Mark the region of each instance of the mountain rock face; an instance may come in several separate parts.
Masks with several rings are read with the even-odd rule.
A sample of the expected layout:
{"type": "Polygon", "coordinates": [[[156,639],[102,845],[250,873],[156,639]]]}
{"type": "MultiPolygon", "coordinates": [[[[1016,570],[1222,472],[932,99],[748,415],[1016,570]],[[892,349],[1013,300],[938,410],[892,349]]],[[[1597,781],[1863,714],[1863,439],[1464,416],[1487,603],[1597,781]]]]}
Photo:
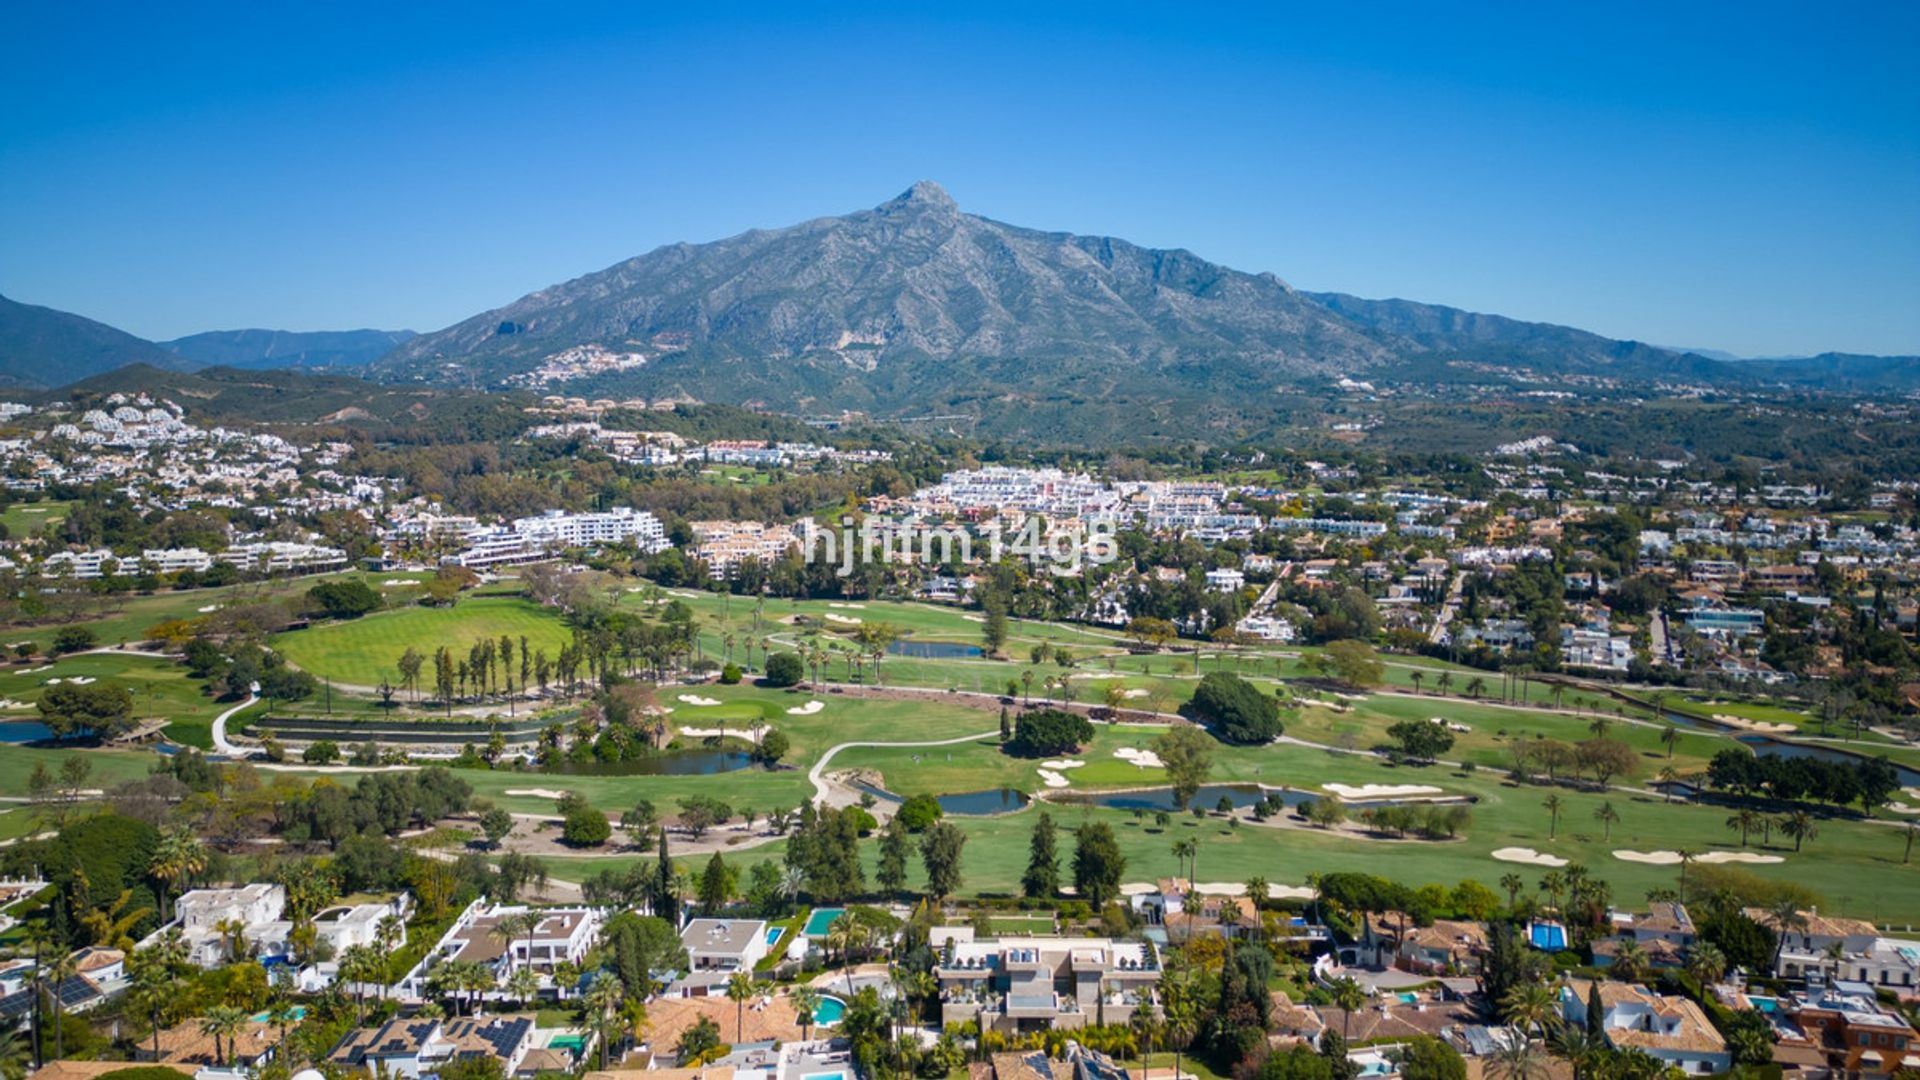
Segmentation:
{"type": "Polygon", "coordinates": [[[1151,250],[1116,239],[1034,231],[966,214],[936,185],[924,182],[872,210],[704,243],[667,246],[405,343],[370,369],[378,378],[525,384],[547,359],[581,346],[632,358],[621,370],[628,380],[717,389],[716,376],[777,399],[828,397],[838,404],[905,404],[920,390],[1010,379],[1021,369],[1050,387],[1085,376],[1097,384],[1116,374],[1148,379],[1191,379],[1176,371],[1198,359],[1271,378],[1361,371],[1393,359],[1395,347],[1274,277],[1229,270],[1181,250],[1151,250]]]}
{"type": "Polygon", "coordinates": [[[340,370],[362,367],[415,336],[412,331],[360,330],[304,332],[258,329],[204,332],[160,343],[162,347],[198,365],[261,369],[288,368],[340,370]]]}
{"type": "Polygon", "coordinates": [[[199,366],[146,340],[81,316],[45,307],[21,303],[0,296],[0,384],[39,388],[61,385],[138,362],[173,371],[199,366]]]}

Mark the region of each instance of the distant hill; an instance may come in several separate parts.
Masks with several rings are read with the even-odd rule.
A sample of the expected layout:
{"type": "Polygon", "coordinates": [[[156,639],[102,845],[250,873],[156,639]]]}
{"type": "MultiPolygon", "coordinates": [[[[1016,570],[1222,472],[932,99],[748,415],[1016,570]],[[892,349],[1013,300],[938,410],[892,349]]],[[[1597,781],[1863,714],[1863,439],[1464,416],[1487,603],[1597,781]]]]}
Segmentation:
{"type": "Polygon", "coordinates": [[[64,311],[17,302],[0,295],[0,384],[33,388],[55,386],[136,363],[177,371],[198,365],[155,344],[99,322],[64,311]]]}
{"type": "Polygon", "coordinates": [[[258,329],[202,332],[160,343],[165,348],[200,365],[245,368],[290,368],[335,370],[361,368],[416,335],[411,330],[361,330],[304,332],[258,329]]]}
{"type": "Polygon", "coordinates": [[[378,378],[456,384],[500,385],[535,377],[544,364],[577,348],[628,360],[603,382],[665,394],[787,407],[916,408],[929,402],[969,394],[1176,395],[1211,374],[1274,378],[1325,377],[1389,362],[1394,349],[1272,276],[1229,270],[1182,250],[1153,250],[1115,239],[1030,230],[963,213],[939,186],[923,182],[874,209],[706,243],[670,245],[404,343],[369,369],[378,378]]]}
{"type": "Polygon", "coordinates": [[[116,393],[142,393],[179,402],[197,422],[210,424],[257,425],[360,432],[378,440],[400,442],[465,441],[512,438],[527,427],[528,395],[513,393],[483,393],[412,386],[374,384],[355,377],[288,370],[254,370],[214,367],[188,372],[164,370],[147,365],[131,365],[37,395],[41,402],[64,400],[84,405],[116,393]]]}
{"type": "MultiPolygon", "coordinates": [[[[1128,424],[1137,432],[1224,432],[1268,417],[1289,392],[1349,375],[1392,382],[1482,381],[1503,369],[1717,382],[1818,380],[1819,366],[1800,361],[1763,368],[1552,325],[1409,301],[1297,291],[1273,275],[1238,272],[1182,250],[1147,249],[1113,238],[1031,230],[964,213],[938,185],[923,182],[876,208],[706,243],[670,245],[405,342],[367,368],[378,379],[455,386],[518,386],[568,394],[682,396],[809,413],[859,410],[894,416],[949,412],[1001,416],[1000,433],[1077,437],[1128,424]]],[[[1920,370],[1897,359],[1881,364],[1844,360],[1859,386],[1920,386],[1920,370]]]]}

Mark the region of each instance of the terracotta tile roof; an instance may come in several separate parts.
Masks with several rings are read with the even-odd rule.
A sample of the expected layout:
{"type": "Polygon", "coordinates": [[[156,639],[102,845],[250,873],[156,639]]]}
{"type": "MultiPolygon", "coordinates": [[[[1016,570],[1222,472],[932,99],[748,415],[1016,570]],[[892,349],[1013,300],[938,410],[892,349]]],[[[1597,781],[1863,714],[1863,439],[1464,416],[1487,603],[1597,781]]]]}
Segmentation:
{"type": "MultiPolygon", "coordinates": [[[[1816,937],[1877,937],[1879,932],[1872,923],[1857,919],[1824,915],[1814,911],[1804,911],[1799,913],[1806,922],[1805,931],[1795,926],[1789,933],[1806,933],[1816,937]]],[[[1776,920],[1771,912],[1763,908],[1751,907],[1743,910],[1746,916],[1768,929],[1776,929],[1776,920]]]]}
{"type": "MultiPolygon", "coordinates": [[[[61,1059],[49,1062],[33,1074],[34,1080],[91,1080],[104,1074],[133,1067],[128,1061],[85,1061],[61,1059]]],[[[161,1063],[158,1067],[175,1070],[185,1077],[191,1077],[198,1071],[195,1066],[177,1063],[161,1063]]],[[[157,1067],[150,1064],[148,1068],[157,1067]]]]}
{"type": "MultiPolygon", "coordinates": [[[[199,1019],[187,1021],[161,1032],[158,1041],[160,1062],[167,1064],[216,1065],[222,1060],[217,1052],[214,1038],[201,1032],[199,1019]]],[[[275,1033],[269,1024],[251,1022],[233,1037],[219,1040],[227,1052],[228,1060],[246,1061],[256,1059],[270,1050],[276,1041],[275,1033]]],[[[150,1055],[154,1044],[151,1038],[142,1042],[142,1048],[150,1055]]]]}
{"type": "MultiPolygon", "coordinates": [[[[723,997],[662,998],[648,1003],[649,1045],[670,1051],[684,1033],[704,1016],[719,1025],[722,1038],[728,1042],[794,1041],[802,1038],[802,1029],[796,1020],[796,1012],[789,996],[779,995],[763,1008],[755,1009],[753,1002],[737,1015],[735,1003],[723,997]],[[744,1019],[744,1034],[736,1035],[736,1017],[744,1019]]],[[[648,1073],[649,1080],[657,1080],[657,1073],[648,1073]]]]}

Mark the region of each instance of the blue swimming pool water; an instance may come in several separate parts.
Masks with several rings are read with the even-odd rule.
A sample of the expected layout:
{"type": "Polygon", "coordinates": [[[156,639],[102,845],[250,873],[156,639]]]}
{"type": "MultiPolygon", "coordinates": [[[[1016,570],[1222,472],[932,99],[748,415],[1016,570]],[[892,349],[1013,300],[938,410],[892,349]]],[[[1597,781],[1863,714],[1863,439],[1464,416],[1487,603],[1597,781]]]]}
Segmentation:
{"type": "Polygon", "coordinates": [[[784,932],[783,928],[777,927],[768,928],[766,940],[769,947],[777,945],[784,932]]]}
{"type": "Polygon", "coordinates": [[[1759,1011],[1765,1013],[1773,1013],[1778,1011],[1778,1002],[1776,998],[1762,996],[1748,995],[1749,1002],[1759,1011]]]}
{"type": "Polygon", "coordinates": [[[815,1026],[830,1026],[839,1022],[844,1015],[846,1006],[844,1000],[831,996],[822,996],[815,1012],[815,1026]]]}
{"type": "Polygon", "coordinates": [[[803,928],[803,935],[810,937],[825,937],[833,921],[845,912],[843,908],[818,908],[812,912],[803,928]]]}
{"type": "Polygon", "coordinates": [[[1566,948],[1566,935],[1564,927],[1556,923],[1544,923],[1536,922],[1531,925],[1529,931],[1530,941],[1534,947],[1548,951],[1558,951],[1566,948]]]}
{"type": "Polygon", "coordinates": [[[1419,996],[1412,992],[1400,992],[1397,996],[1402,1003],[1411,1004],[1417,1003],[1419,996]]]}

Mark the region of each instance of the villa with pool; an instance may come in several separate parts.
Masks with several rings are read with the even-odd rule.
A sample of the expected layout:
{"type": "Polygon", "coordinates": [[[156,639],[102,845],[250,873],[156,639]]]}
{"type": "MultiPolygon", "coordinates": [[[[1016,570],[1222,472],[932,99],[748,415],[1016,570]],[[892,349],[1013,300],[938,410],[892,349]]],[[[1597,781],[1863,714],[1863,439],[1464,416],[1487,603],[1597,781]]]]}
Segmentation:
{"type": "Polygon", "coordinates": [[[978,1020],[983,1027],[1009,1032],[1029,1032],[1127,1023],[1138,1009],[1159,1010],[1157,987],[1163,974],[1156,951],[1150,943],[1093,938],[1029,937],[977,940],[969,927],[943,927],[933,930],[929,941],[939,958],[935,970],[941,993],[943,1025],[978,1020]]]}

